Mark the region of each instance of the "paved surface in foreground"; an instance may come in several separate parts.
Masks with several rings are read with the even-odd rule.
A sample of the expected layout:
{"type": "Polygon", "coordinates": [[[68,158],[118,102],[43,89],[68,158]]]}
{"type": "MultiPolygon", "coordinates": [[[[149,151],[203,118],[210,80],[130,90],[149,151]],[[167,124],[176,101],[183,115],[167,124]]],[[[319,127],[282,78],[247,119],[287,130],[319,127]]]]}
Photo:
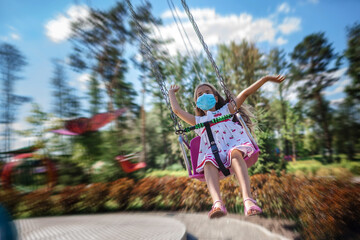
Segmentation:
{"type": "Polygon", "coordinates": [[[262,227],[252,223],[227,217],[211,220],[208,219],[206,214],[192,213],[118,213],[87,215],[81,215],[33,218],[16,220],[15,223],[19,232],[20,240],[65,239],[83,240],[98,239],[124,239],[128,240],[135,239],[160,239],[169,240],[174,239],[203,240],[217,239],[221,240],[240,239],[249,239],[256,240],[258,239],[281,240],[286,238],[273,233],[262,227]]]}

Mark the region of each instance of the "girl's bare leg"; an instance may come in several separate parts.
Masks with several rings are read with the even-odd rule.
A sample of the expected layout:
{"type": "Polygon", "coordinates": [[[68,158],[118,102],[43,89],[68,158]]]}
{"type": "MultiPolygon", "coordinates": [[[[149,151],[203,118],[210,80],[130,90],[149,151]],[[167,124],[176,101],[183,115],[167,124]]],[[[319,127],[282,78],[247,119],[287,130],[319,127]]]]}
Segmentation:
{"type": "MultiPolygon", "coordinates": [[[[231,155],[232,165],[231,167],[235,174],[240,184],[240,185],[242,192],[243,199],[250,198],[252,198],[251,190],[250,185],[250,178],[249,178],[247,166],[243,158],[242,153],[242,152],[236,149],[232,151],[231,155]]],[[[252,206],[255,205],[252,201],[247,201],[244,203],[247,209],[252,206]]],[[[252,209],[252,213],[256,213],[256,211],[252,209]]]]}
{"type": "Polygon", "coordinates": [[[215,202],[221,200],[220,189],[219,176],[218,169],[212,164],[208,162],[206,162],[204,168],[204,173],[207,185],[211,196],[213,201],[214,202],[216,207],[220,207],[221,205],[221,203],[219,202],[215,202]]]}

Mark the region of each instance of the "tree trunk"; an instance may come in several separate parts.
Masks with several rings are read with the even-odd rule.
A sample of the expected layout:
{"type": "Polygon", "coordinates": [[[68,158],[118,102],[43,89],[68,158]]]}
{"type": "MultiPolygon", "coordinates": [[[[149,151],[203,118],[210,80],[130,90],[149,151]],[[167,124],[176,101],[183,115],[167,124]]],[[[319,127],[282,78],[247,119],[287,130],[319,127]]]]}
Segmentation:
{"type": "MultiPolygon", "coordinates": [[[[168,152],[166,133],[164,128],[162,124],[161,126],[162,136],[163,143],[163,147],[166,158],[165,157],[164,162],[162,168],[163,169],[165,169],[167,167],[167,163],[166,159],[168,156],[169,155],[168,152]]],[[[163,111],[163,106],[160,102],[160,111],[161,123],[165,122],[164,121],[164,117],[163,115],[164,109],[163,111]]],[[[160,100],[161,102],[161,99],[160,100]]]]}
{"type": "MultiPolygon", "coordinates": [[[[281,106],[281,112],[283,120],[284,130],[285,128],[285,134],[289,133],[288,132],[287,121],[287,113],[285,103],[283,97],[281,85],[279,87],[279,91],[281,106]]],[[[284,154],[285,156],[289,155],[290,150],[289,147],[289,140],[284,136],[282,136],[284,147],[284,154]]]]}
{"type": "Polygon", "coordinates": [[[329,129],[328,120],[326,114],[326,110],[324,109],[322,96],[321,96],[320,92],[316,92],[318,93],[315,93],[315,98],[318,102],[320,109],[320,113],[321,119],[322,125],[321,123],[324,133],[325,143],[325,147],[329,152],[328,158],[327,162],[330,163],[332,162],[332,137],[329,129]]]}
{"type": "Polygon", "coordinates": [[[292,161],[295,162],[296,160],[296,150],[295,135],[296,131],[295,127],[295,123],[292,127],[292,161]]]}
{"type": "Polygon", "coordinates": [[[144,107],[145,101],[145,87],[143,82],[142,99],[141,115],[142,123],[142,127],[141,132],[142,130],[141,138],[143,149],[142,148],[141,160],[142,162],[146,162],[146,127],[145,111],[144,107]]]}

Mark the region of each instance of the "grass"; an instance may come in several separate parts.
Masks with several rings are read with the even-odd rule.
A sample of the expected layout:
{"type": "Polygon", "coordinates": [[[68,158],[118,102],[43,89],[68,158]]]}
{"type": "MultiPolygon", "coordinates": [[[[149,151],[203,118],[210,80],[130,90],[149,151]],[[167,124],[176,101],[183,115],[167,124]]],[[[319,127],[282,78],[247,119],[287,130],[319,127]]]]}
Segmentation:
{"type": "Polygon", "coordinates": [[[178,171],[170,170],[159,170],[153,169],[155,170],[149,170],[145,175],[145,177],[160,177],[169,176],[180,177],[184,177],[188,176],[188,172],[185,170],[176,170],[178,171]]]}
{"type": "MultiPolygon", "coordinates": [[[[317,156],[313,156],[305,158],[300,158],[295,162],[289,162],[287,169],[288,172],[300,175],[302,173],[306,175],[316,175],[320,176],[331,175],[339,176],[354,175],[360,175],[360,161],[350,161],[346,160],[346,155],[339,155],[340,161],[341,162],[337,163],[328,164],[324,165],[319,160],[315,160],[322,156],[315,155],[317,156]]],[[[356,159],[360,156],[360,154],[357,154],[356,159]]]]}

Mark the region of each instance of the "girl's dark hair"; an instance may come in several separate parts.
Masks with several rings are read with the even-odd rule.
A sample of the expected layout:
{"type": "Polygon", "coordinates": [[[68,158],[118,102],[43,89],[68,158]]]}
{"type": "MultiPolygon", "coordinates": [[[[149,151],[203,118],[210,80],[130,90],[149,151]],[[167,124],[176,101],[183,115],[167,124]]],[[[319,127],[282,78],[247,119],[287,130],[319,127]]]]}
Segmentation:
{"type": "MultiPolygon", "coordinates": [[[[196,93],[197,93],[199,87],[203,86],[207,86],[212,90],[213,94],[213,95],[218,97],[218,100],[215,106],[216,111],[217,110],[224,106],[227,103],[231,100],[227,97],[226,99],[223,98],[212,84],[208,83],[201,83],[195,88],[194,95],[194,100],[196,105],[197,99],[198,98],[196,93]]],[[[255,117],[254,116],[251,112],[248,105],[244,104],[243,103],[240,107],[240,114],[253,136],[254,136],[255,124],[250,119],[255,117]]],[[[196,106],[195,109],[195,115],[198,116],[205,116],[205,112],[196,106]]]]}

